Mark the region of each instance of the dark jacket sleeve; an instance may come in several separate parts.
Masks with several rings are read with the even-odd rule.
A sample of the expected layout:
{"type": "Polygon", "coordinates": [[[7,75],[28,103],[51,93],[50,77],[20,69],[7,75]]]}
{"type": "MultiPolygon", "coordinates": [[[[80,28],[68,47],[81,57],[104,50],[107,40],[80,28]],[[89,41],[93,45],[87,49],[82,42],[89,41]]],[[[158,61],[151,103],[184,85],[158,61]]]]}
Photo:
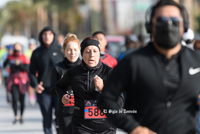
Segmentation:
{"type": "Polygon", "coordinates": [[[29,64],[24,64],[20,63],[18,66],[22,72],[23,71],[29,72],[29,64]]]}
{"type": "MultiPolygon", "coordinates": [[[[29,71],[29,64],[24,64],[20,63],[18,66],[18,68],[22,71],[30,72],[29,71]]],[[[6,61],[5,61],[3,66],[6,67],[6,65],[7,65],[9,60],[7,58],[6,61]]],[[[17,65],[16,64],[16,66],[17,66],[17,65]]]]}
{"type": "Polygon", "coordinates": [[[124,97],[122,92],[118,98],[117,102],[121,109],[122,107],[123,109],[124,103],[124,97]]]}
{"type": "Polygon", "coordinates": [[[108,118],[115,126],[124,130],[127,132],[130,132],[140,124],[131,116],[132,115],[122,113],[110,114],[112,113],[108,114],[110,109],[119,111],[120,107],[120,106],[117,102],[122,92],[127,90],[128,89],[130,84],[131,84],[132,74],[130,64],[131,64],[130,61],[125,61],[127,60],[123,59],[122,60],[112,71],[109,75],[101,94],[100,95],[97,102],[97,106],[103,111],[106,109],[108,112],[107,114],[106,114],[108,118]]]}
{"type": "Polygon", "coordinates": [[[70,89],[68,87],[70,86],[70,82],[72,78],[71,76],[70,78],[70,74],[69,70],[67,71],[66,72],[62,78],[56,83],[55,90],[58,95],[60,100],[62,101],[62,98],[64,94],[66,94],[67,89],[70,89]]]}
{"type": "MultiPolygon", "coordinates": [[[[124,102],[124,96],[122,92],[118,98],[117,103],[120,107],[121,108],[123,108],[124,102]]],[[[110,74],[111,73],[113,69],[110,69],[108,74],[110,74]]]]}
{"type": "Polygon", "coordinates": [[[38,84],[38,83],[37,79],[35,75],[36,75],[37,67],[36,61],[37,61],[35,56],[35,52],[34,54],[35,50],[32,55],[31,58],[31,62],[29,68],[29,72],[30,70],[29,75],[30,80],[30,84],[34,89],[38,84]]]}
{"type": "Polygon", "coordinates": [[[4,69],[7,65],[9,60],[7,59],[6,59],[3,65],[4,69]]]}
{"type": "Polygon", "coordinates": [[[56,96],[57,95],[55,89],[56,84],[59,79],[60,79],[59,74],[59,73],[56,68],[56,67],[55,65],[52,69],[51,75],[50,88],[51,86],[50,92],[51,96],[56,96]]]}

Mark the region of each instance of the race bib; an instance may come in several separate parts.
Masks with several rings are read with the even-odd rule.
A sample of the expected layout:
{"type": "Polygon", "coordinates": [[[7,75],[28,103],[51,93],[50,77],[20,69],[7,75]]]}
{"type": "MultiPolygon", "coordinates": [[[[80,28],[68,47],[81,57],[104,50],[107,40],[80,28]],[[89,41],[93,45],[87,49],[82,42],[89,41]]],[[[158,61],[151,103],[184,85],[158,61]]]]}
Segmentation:
{"type": "Polygon", "coordinates": [[[67,107],[70,106],[74,106],[74,96],[72,92],[70,95],[70,98],[71,102],[67,104],[63,105],[67,107]]]}
{"type": "Polygon", "coordinates": [[[101,119],[106,118],[106,115],[102,112],[101,111],[97,106],[96,103],[98,102],[95,100],[85,100],[84,103],[84,118],[87,119],[101,119]]]}

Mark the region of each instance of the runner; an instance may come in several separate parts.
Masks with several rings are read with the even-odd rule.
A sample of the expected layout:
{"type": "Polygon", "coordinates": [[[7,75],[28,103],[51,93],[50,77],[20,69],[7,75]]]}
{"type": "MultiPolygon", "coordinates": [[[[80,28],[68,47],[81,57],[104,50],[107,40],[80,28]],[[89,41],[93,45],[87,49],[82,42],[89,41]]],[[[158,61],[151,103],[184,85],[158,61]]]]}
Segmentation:
{"type": "Polygon", "coordinates": [[[2,77],[2,73],[3,65],[2,56],[7,53],[6,47],[4,45],[0,45],[0,84],[2,84],[2,79],[3,81],[2,77]]]}
{"type": "MultiPolygon", "coordinates": [[[[81,63],[82,64],[68,70],[63,77],[56,85],[56,90],[58,94],[60,99],[62,100],[63,104],[68,104],[70,101],[70,95],[65,93],[67,89],[68,91],[68,87],[71,86],[73,90],[75,100],[73,117],[72,118],[72,133],[75,134],[116,134],[116,128],[111,125],[106,118],[104,114],[100,112],[96,105],[96,100],[98,96],[102,90],[104,84],[103,84],[106,80],[111,70],[111,68],[103,63],[101,63],[100,56],[100,46],[98,39],[94,37],[87,37],[82,41],[81,46],[81,54],[83,58],[81,63]]],[[[119,101],[123,104],[120,97],[119,101]]]]}
{"type": "MultiPolygon", "coordinates": [[[[36,43],[35,39],[29,39],[29,49],[25,51],[24,50],[24,55],[28,57],[30,60],[33,51],[34,51],[36,47],[36,43]]],[[[31,105],[34,105],[36,101],[36,96],[35,89],[30,86],[29,87],[29,100],[31,105]]]]}
{"type": "Polygon", "coordinates": [[[57,96],[53,97],[49,94],[50,90],[50,83],[51,73],[53,65],[63,60],[64,56],[65,55],[61,52],[61,48],[57,43],[56,36],[54,32],[51,27],[45,27],[40,33],[39,35],[40,47],[33,51],[31,58],[30,71],[31,86],[36,89],[37,101],[38,101],[43,118],[43,129],[45,134],[52,134],[51,124],[52,122],[52,111],[54,108],[55,112],[55,117],[57,113],[58,98],[57,96]],[[35,76],[38,75],[37,77],[35,76]]]}
{"type": "Polygon", "coordinates": [[[125,56],[136,50],[136,47],[137,43],[131,39],[128,35],[123,36],[125,37],[125,42],[124,47],[125,45],[126,51],[125,52],[121,52],[117,60],[118,62],[125,56]]]}
{"type": "MultiPolygon", "coordinates": [[[[52,86],[51,95],[53,96],[57,95],[54,89],[56,82],[63,77],[64,73],[70,68],[79,65],[81,62],[80,58],[79,60],[80,48],[80,43],[76,35],[69,33],[64,40],[64,42],[62,46],[62,49],[65,55],[65,57],[63,61],[58,63],[54,65],[52,72],[51,79],[51,88],[52,86]]],[[[57,117],[58,125],[60,133],[61,134],[66,134],[64,133],[71,134],[71,124],[72,114],[74,110],[73,104],[71,103],[64,106],[63,105],[62,101],[59,101],[57,117]]],[[[67,91],[71,95],[71,99],[73,95],[73,92],[71,89],[67,91]]]]}
{"type": "Polygon", "coordinates": [[[64,37],[62,34],[58,34],[57,38],[58,42],[58,43],[61,47],[63,45],[64,37]]]}
{"type": "Polygon", "coordinates": [[[107,41],[105,35],[106,34],[101,31],[97,31],[93,33],[92,36],[96,37],[99,41],[100,43],[101,53],[100,57],[101,55],[101,62],[105,64],[106,64],[112,68],[114,68],[117,64],[117,60],[110,55],[106,52],[107,41]]]}
{"type": "Polygon", "coordinates": [[[123,58],[113,70],[109,77],[101,94],[98,100],[98,107],[103,110],[110,109],[114,109],[120,112],[113,114],[107,114],[110,121],[118,127],[124,130],[130,134],[197,134],[199,109],[198,109],[200,94],[199,82],[200,76],[200,55],[196,52],[188,48],[181,45],[181,41],[183,36],[184,31],[187,31],[189,24],[189,17],[185,8],[172,0],[161,0],[147,11],[148,18],[146,24],[147,32],[151,34],[151,42],[149,42],[147,46],[140,49],[123,58]],[[123,112],[119,111],[119,107],[115,101],[119,95],[123,91],[127,94],[127,98],[123,112]]]}
{"type": "MultiPolygon", "coordinates": [[[[7,93],[10,93],[11,91],[12,97],[12,106],[14,113],[15,117],[13,123],[14,124],[16,124],[18,120],[19,119],[20,123],[23,123],[23,116],[25,104],[24,102],[25,100],[25,95],[27,88],[28,90],[29,83],[28,85],[29,80],[28,75],[28,69],[30,62],[30,61],[22,52],[22,48],[21,44],[17,43],[14,46],[14,53],[11,55],[9,55],[4,63],[4,67],[6,67],[8,63],[11,71],[8,80],[7,89],[7,93]],[[19,101],[20,103],[20,119],[18,117],[17,113],[18,105],[17,107],[19,101]]],[[[9,98],[6,99],[10,102],[9,98]]],[[[8,98],[8,95],[7,96],[8,98]]]]}
{"type": "MultiPolygon", "coordinates": [[[[4,79],[4,84],[6,88],[7,91],[8,78],[10,74],[10,68],[8,64],[7,66],[3,68],[2,73],[2,75],[4,79]]],[[[1,59],[3,63],[5,62],[8,56],[13,54],[13,45],[8,45],[7,47],[6,45],[7,51],[8,52],[4,54],[1,59]]]]}

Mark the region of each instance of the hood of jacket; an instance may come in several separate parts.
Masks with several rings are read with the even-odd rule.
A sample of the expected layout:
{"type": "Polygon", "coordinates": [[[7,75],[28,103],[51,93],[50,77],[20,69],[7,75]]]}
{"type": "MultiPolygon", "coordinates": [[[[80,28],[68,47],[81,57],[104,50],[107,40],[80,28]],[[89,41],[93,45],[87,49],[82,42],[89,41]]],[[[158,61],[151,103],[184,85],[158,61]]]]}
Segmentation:
{"type": "Polygon", "coordinates": [[[39,41],[41,46],[44,46],[45,44],[43,41],[42,34],[46,31],[50,31],[54,34],[54,38],[53,41],[50,46],[51,48],[54,44],[58,44],[56,39],[56,35],[52,28],[48,26],[46,28],[45,26],[39,34],[39,41]]]}

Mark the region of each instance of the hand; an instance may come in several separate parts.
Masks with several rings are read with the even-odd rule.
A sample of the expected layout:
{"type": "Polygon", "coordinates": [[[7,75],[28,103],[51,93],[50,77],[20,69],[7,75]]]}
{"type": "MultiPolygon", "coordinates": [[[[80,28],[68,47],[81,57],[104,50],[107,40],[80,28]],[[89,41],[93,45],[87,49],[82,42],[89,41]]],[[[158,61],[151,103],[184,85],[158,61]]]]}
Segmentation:
{"type": "Polygon", "coordinates": [[[36,92],[40,94],[43,92],[44,88],[42,85],[43,85],[43,84],[42,80],[37,86],[36,88],[36,92]]]}
{"type": "Polygon", "coordinates": [[[19,59],[17,59],[15,63],[17,66],[21,63],[19,59]]]}
{"type": "Polygon", "coordinates": [[[70,97],[70,95],[68,94],[64,94],[62,98],[62,102],[63,104],[67,104],[71,102],[70,97]]]}
{"type": "Polygon", "coordinates": [[[200,95],[198,95],[198,98],[197,105],[200,106],[200,95]]]}
{"type": "Polygon", "coordinates": [[[139,126],[135,128],[135,129],[130,132],[130,134],[158,134],[152,131],[146,127],[139,126]]]}
{"type": "Polygon", "coordinates": [[[103,81],[100,77],[94,77],[94,79],[95,89],[97,87],[99,92],[101,92],[104,86],[103,81]]]}

